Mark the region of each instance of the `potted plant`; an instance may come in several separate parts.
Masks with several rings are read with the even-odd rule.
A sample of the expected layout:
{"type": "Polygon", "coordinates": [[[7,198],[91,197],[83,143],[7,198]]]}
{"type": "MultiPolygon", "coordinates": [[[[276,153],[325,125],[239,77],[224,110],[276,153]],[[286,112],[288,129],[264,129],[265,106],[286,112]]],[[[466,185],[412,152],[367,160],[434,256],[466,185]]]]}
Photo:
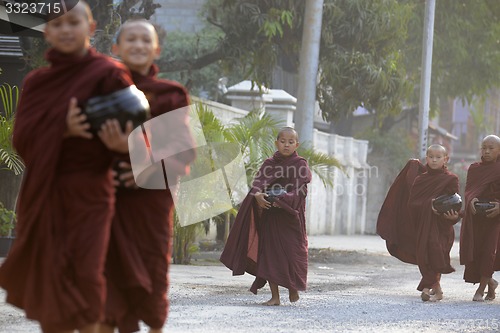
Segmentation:
{"type": "Polygon", "coordinates": [[[14,125],[14,115],[19,96],[19,90],[17,86],[11,86],[7,83],[5,83],[0,86],[0,100],[1,100],[4,112],[0,112],[0,169],[7,169],[14,172],[15,176],[21,174],[24,168],[23,162],[14,149],[12,145],[12,137],[14,125]]]}
{"type": "Polygon", "coordinates": [[[20,175],[24,169],[24,165],[21,159],[12,146],[12,137],[14,125],[14,115],[17,105],[19,94],[19,90],[17,86],[12,86],[7,83],[5,83],[0,86],[0,99],[3,110],[0,109],[0,182],[2,185],[0,200],[0,257],[5,256],[9,249],[14,237],[13,230],[16,222],[15,213],[12,209],[15,205],[15,198],[17,195],[20,179],[20,175]]]}
{"type": "Polygon", "coordinates": [[[0,201],[0,257],[5,257],[7,254],[14,238],[13,235],[14,225],[15,227],[16,216],[15,212],[4,207],[4,206],[0,201]]]}

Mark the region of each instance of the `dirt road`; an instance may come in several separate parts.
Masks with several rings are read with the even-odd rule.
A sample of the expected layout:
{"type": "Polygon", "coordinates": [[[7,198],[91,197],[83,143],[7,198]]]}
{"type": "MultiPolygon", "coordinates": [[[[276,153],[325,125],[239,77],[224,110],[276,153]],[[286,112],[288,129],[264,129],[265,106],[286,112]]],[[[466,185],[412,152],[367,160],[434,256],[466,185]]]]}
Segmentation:
{"type": "MultiPolygon", "coordinates": [[[[270,297],[268,288],[256,296],[247,291],[253,279],[248,275],[233,278],[228,270],[213,260],[203,260],[189,266],[172,265],[171,274],[171,311],[164,332],[243,332],[247,333],[276,332],[470,332],[500,332],[500,300],[480,303],[471,301],[476,286],[464,283],[462,279],[463,269],[454,257],[453,262],[457,272],[443,277],[442,282],[445,298],[438,303],[421,302],[417,288],[419,273],[416,266],[404,264],[389,256],[346,251],[312,250],[308,281],[308,291],[301,294],[300,301],[292,305],[288,300],[286,290],[280,288],[282,305],[271,307],[259,305],[270,297]]],[[[0,333],[27,332],[38,332],[37,325],[24,319],[22,313],[1,302],[0,307],[0,333]]],[[[3,290],[0,294],[1,301],[5,296],[3,290]]],[[[147,332],[146,327],[140,332],[147,332]]]]}

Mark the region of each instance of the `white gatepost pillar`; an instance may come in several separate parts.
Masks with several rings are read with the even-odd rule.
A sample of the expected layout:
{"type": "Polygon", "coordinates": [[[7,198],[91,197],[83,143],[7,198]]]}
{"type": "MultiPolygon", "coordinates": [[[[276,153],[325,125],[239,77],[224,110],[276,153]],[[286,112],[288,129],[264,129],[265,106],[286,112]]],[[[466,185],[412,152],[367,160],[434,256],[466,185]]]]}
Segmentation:
{"type": "Polygon", "coordinates": [[[294,124],[293,119],[296,108],[297,99],[293,96],[288,93],[284,90],[278,89],[270,89],[268,93],[265,95],[266,99],[265,110],[266,114],[268,114],[274,119],[280,123],[280,126],[286,126],[293,127],[294,124]]]}
{"type": "Polygon", "coordinates": [[[248,80],[245,80],[233,86],[229,87],[225,97],[231,102],[231,106],[241,109],[249,111],[253,111],[262,112],[265,108],[266,103],[272,101],[268,95],[269,89],[263,86],[260,87],[248,80]]]}

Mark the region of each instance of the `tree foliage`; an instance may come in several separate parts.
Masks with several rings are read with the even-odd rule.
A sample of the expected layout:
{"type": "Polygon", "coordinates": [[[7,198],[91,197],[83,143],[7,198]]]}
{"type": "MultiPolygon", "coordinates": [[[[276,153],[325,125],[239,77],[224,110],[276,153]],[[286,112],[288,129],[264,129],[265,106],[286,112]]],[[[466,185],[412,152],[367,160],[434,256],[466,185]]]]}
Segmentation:
{"type": "MultiPolygon", "coordinates": [[[[431,93],[431,107],[436,110],[438,97],[457,97],[471,102],[474,95],[484,95],[489,89],[500,86],[500,37],[500,2],[495,0],[441,0],[436,1],[434,33],[431,93]]],[[[415,12],[409,24],[409,35],[406,41],[405,63],[408,70],[410,81],[417,83],[420,79],[420,73],[422,46],[423,21],[425,2],[421,1],[415,8],[415,12]]],[[[413,99],[414,104],[417,104],[418,89],[416,89],[413,99]]],[[[413,0],[405,0],[409,3],[413,3],[413,0]]]]}
{"type": "MultiPolygon", "coordinates": [[[[264,84],[271,82],[271,75],[274,67],[278,60],[279,55],[284,54],[295,58],[300,46],[300,36],[297,21],[301,16],[296,10],[302,11],[303,5],[301,1],[284,0],[265,0],[251,1],[229,0],[208,0],[205,6],[204,15],[209,26],[218,30],[221,37],[213,44],[212,49],[202,54],[196,54],[192,57],[184,57],[180,59],[160,59],[159,66],[169,73],[181,70],[195,70],[218,61],[223,61],[225,68],[242,74],[242,78],[248,78],[264,84]]],[[[204,34],[199,34],[198,39],[206,38],[204,34]]]]}
{"type": "MultiPolygon", "coordinates": [[[[325,0],[322,27],[318,97],[326,119],[333,120],[348,115],[361,105],[373,112],[381,119],[399,113],[403,104],[410,106],[418,104],[422,47],[422,38],[425,1],[403,0],[325,0]]],[[[278,64],[293,74],[298,72],[304,9],[304,1],[278,0],[207,0],[205,15],[208,24],[220,30],[221,36],[206,53],[198,54],[192,58],[184,57],[180,60],[170,59],[162,61],[161,65],[167,72],[200,68],[209,63],[220,62],[227,68],[255,81],[272,87],[272,69],[278,64]]],[[[470,101],[472,96],[483,94],[493,87],[498,87],[500,78],[497,74],[500,69],[499,27],[500,2],[493,0],[441,0],[436,2],[431,98],[431,106],[435,109],[439,97],[460,97],[470,101]]]]}
{"type": "MultiPolygon", "coordinates": [[[[218,61],[198,69],[186,68],[186,69],[165,73],[166,68],[162,68],[163,72],[159,76],[180,82],[187,87],[192,95],[213,100],[222,100],[223,95],[218,86],[218,80],[224,77],[228,78],[228,82],[237,83],[244,77],[236,71],[232,71],[227,69],[223,62],[218,61]]],[[[221,37],[220,31],[213,29],[204,29],[199,35],[190,33],[176,32],[168,32],[162,42],[162,53],[160,63],[172,61],[180,61],[180,59],[188,59],[195,55],[203,55],[211,51],[221,37]]]]}
{"type": "Polygon", "coordinates": [[[412,88],[411,83],[406,80],[406,72],[403,62],[404,55],[400,46],[404,43],[412,6],[401,4],[397,1],[389,0],[368,1],[358,0],[338,0],[334,1],[326,1],[323,16],[322,40],[320,55],[320,75],[318,89],[318,98],[324,117],[328,120],[334,120],[352,113],[357,107],[361,106],[370,111],[376,112],[379,117],[383,115],[399,113],[402,103],[412,88]]]}
{"type": "MultiPolygon", "coordinates": [[[[378,0],[374,1],[352,0],[325,0],[320,60],[320,80],[318,86],[318,97],[325,118],[331,120],[350,113],[358,107],[362,105],[381,114],[396,113],[401,107],[401,103],[411,90],[411,86],[407,81],[400,48],[406,37],[406,31],[412,6],[408,4],[400,4],[395,0],[378,0]]],[[[272,73],[277,63],[291,73],[298,73],[303,23],[304,1],[272,0],[245,1],[241,0],[208,0],[205,11],[207,22],[221,30],[221,36],[211,51],[192,60],[184,57],[181,64],[169,59],[159,64],[168,71],[174,71],[177,67],[195,69],[209,61],[222,61],[227,69],[243,74],[242,79],[247,78],[268,86],[272,86],[272,73]]]]}
{"type": "MultiPolygon", "coordinates": [[[[403,0],[324,0],[320,58],[320,69],[317,94],[325,119],[335,120],[349,115],[360,105],[376,114],[379,120],[399,113],[403,105],[414,106],[418,104],[422,47],[422,38],[425,1],[403,0]]],[[[184,45],[190,44],[189,52],[175,52],[159,60],[160,69],[168,76],[180,72],[182,82],[189,84],[189,80],[211,82],[214,78],[233,73],[242,79],[250,79],[272,88],[272,71],[277,64],[290,73],[298,73],[304,14],[304,1],[286,0],[207,0],[203,15],[210,28],[187,39],[184,45]],[[216,64],[218,68],[209,67],[201,75],[195,71],[216,64]]],[[[435,110],[440,97],[458,97],[471,101],[473,96],[485,94],[490,89],[500,86],[500,38],[500,2],[496,0],[436,0],[431,97],[431,109],[435,110]]],[[[94,43],[100,51],[107,53],[113,36],[119,24],[131,17],[142,17],[149,19],[160,5],[151,0],[124,0],[116,4],[111,0],[88,0],[99,24],[94,43]]],[[[205,82],[200,89],[213,93],[214,86],[207,88],[205,82]]],[[[26,50],[33,49],[30,44],[24,43],[26,50]]]]}

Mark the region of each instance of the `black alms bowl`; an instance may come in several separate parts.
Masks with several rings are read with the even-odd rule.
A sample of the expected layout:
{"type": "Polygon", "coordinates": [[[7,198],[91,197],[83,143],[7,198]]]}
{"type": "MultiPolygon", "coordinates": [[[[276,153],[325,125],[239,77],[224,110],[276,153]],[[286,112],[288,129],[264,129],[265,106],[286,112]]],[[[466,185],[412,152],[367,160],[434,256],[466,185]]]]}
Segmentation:
{"type": "Polygon", "coordinates": [[[91,126],[91,132],[96,133],[100,130],[103,123],[109,119],[117,119],[124,131],[127,122],[132,121],[134,128],[140,125],[148,118],[150,111],[150,107],[148,101],[143,92],[138,89],[133,85],[108,95],[92,97],[87,102],[82,112],[87,115],[87,120],[91,126]]]}
{"type": "Polygon", "coordinates": [[[491,203],[489,200],[485,199],[479,199],[479,201],[475,202],[474,205],[476,212],[477,215],[486,216],[487,214],[487,212],[486,211],[490,209],[495,207],[494,203],[491,203]]]}
{"type": "Polygon", "coordinates": [[[287,193],[283,187],[279,186],[279,187],[274,186],[271,188],[266,190],[265,192],[267,195],[266,200],[269,202],[273,203],[276,199],[278,197],[282,195],[287,193]]]}
{"type": "Polygon", "coordinates": [[[433,205],[437,212],[441,214],[443,214],[451,210],[457,211],[458,213],[461,209],[462,205],[462,200],[460,195],[456,193],[455,193],[451,195],[442,195],[438,197],[433,201],[433,205]]]}

